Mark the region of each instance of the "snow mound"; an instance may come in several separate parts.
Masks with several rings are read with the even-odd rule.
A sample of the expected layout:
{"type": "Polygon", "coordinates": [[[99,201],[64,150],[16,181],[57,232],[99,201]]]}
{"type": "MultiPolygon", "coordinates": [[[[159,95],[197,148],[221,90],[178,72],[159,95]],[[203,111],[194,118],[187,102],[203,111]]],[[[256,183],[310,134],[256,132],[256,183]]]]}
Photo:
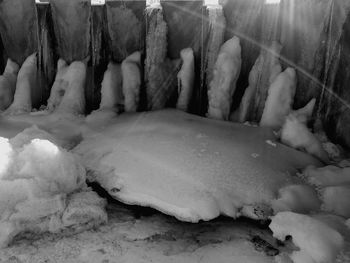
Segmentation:
{"type": "Polygon", "coordinates": [[[279,198],[272,202],[272,207],[275,213],[286,211],[290,211],[298,213],[309,213],[313,211],[319,211],[321,203],[318,198],[317,193],[312,187],[305,185],[291,185],[280,189],[279,192],[279,198]]]}
{"type": "Polygon", "coordinates": [[[89,171],[87,180],[96,181],[115,198],[125,203],[152,207],[184,221],[194,222],[213,219],[221,214],[233,217],[240,217],[242,207],[247,207],[246,211],[256,211],[263,218],[267,218],[265,206],[271,207],[271,201],[275,199],[279,189],[288,185],[302,183],[299,179],[293,176],[299,168],[305,167],[309,164],[320,165],[318,161],[310,156],[277,143],[273,132],[269,129],[250,127],[239,124],[212,120],[170,109],[160,111],[132,114],[123,114],[114,120],[110,120],[108,125],[98,127],[90,134],[85,134],[84,139],[73,151],[81,156],[84,163],[89,171]],[[276,141],[276,148],[266,144],[266,140],[276,141]],[[257,158],[252,157],[253,153],[259,154],[257,158]]]}
{"type": "Polygon", "coordinates": [[[336,214],[342,216],[346,218],[350,218],[350,185],[345,185],[347,186],[333,186],[327,187],[321,190],[320,189],[321,197],[321,198],[323,202],[322,206],[322,210],[336,214]]]}
{"type": "Polygon", "coordinates": [[[321,167],[318,168],[314,167],[308,167],[303,171],[303,175],[306,180],[312,185],[319,187],[338,186],[346,185],[350,185],[350,167],[341,168],[336,166],[330,165],[329,166],[321,167]]]}
{"type": "Polygon", "coordinates": [[[26,232],[38,233],[63,231],[66,226],[64,219],[75,218],[74,227],[85,225],[87,221],[100,222],[105,221],[106,215],[104,209],[103,200],[96,196],[89,199],[95,199],[94,203],[88,200],[81,208],[84,213],[71,212],[74,201],[83,189],[88,192],[85,182],[86,177],[85,169],[80,163],[75,155],[54,144],[55,139],[49,134],[34,127],[11,139],[0,138],[0,228],[0,246],[6,246],[16,236],[26,232]],[[95,211],[103,220],[94,215],[89,215],[90,210],[95,211]],[[37,138],[32,138],[37,130],[37,138]]]}
{"type": "Polygon", "coordinates": [[[344,244],[343,237],[335,230],[331,228],[326,224],[311,217],[291,212],[279,212],[276,216],[272,217],[272,221],[269,227],[273,232],[273,236],[283,241],[288,236],[292,236],[293,243],[301,249],[298,251],[294,251],[290,256],[290,257],[294,263],[331,263],[335,262],[337,256],[341,250],[344,244]]]}

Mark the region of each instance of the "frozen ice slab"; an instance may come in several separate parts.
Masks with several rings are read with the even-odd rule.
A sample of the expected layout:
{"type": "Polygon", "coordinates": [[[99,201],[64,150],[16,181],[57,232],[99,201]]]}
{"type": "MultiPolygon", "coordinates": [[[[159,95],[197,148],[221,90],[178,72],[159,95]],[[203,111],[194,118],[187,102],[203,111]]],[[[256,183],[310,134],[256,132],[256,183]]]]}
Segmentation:
{"type": "Polygon", "coordinates": [[[195,222],[202,220],[210,220],[222,214],[232,217],[237,217],[243,214],[254,218],[266,218],[272,200],[276,198],[279,189],[290,184],[301,183],[298,178],[293,176],[298,170],[310,164],[321,165],[317,160],[306,154],[277,143],[271,130],[266,128],[247,127],[243,125],[206,119],[175,110],[164,110],[154,112],[131,114],[124,114],[108,123],[110,124],[96,130],[89,135],[85,134],[84,139],[73,151],[81,156],[89,172],[88,179],[99,183],[115,198],[125,203],[152,207],[184,221],[195,222]],[[265,141],[276,142],[271,144],[265,141]]]}

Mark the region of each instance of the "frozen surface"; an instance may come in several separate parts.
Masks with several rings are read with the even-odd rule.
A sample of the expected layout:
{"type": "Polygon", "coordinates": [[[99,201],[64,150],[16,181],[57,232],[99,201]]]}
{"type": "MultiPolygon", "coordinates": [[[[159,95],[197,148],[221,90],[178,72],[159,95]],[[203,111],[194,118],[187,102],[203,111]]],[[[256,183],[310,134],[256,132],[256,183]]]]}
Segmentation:
{"type": "Polygon", "coordinates": [[[268,94],[263,112],[260,123],[261,126],[271,127],[277,129],[279,129],[283,124],[285,119],[291,111],[294,99],[295,92],[296,86],[296,71],[292,68],[287,68],[286,70],[278,75],[269,87],[268,94]]]}
{"type": "Polygon", "coordinates": [[[294,244],[299,247],[300,250],[294,251],[290,256],[294,263],[331,263],[336,262],[336,258],[343,248],[344,240],[342,236],[335,230],[330,227],[326,224],[318,220],[308,216],[294,213],[292,212],[282,212],[274,216],[270,225],[270,228],[273,232],[273,236],[283,241],[287,236],[291,236],[294,244]]]}
{"type": "Polygon", "coordinates": [[[32,93],[36,88],[38,84],[37,73],[37,53],[34,53],[25,60],[18,73],[15,92],[13,101],[9,108],[5,112],[5,114],[10,115],[14,115],[26,113],[30,112],[32,108],[32,104],[35,104],[35,100],[31,100],[36,96],[32,93]]]}
{"type": "Polygon", "coordinates": [[[240,40],[238,37],[234,37],[226,41],[221,47],[213,71],[213,78],[209,85],[208,96],[208,111],[207,116],[210,118],[222,120],[228,120],[230,115],[232,99],[234,93],[236,88],[236,83],[240,74],[241,66],[242,63],[241,58],[241,51],[240,40]]]}
{"type": "Polygon", "coordinates": [[[141,52],[137,51],[127,57],[122,63],[121,67],[123,78],[123,92],[125,100],[125,112],[136,112],[138,109],[140,99],[141,79],[141,52]]]}
{"type": "Polygon", "coordinates": [[[85,187],[85,169],[75,155],[54,144],[52,136],[35,128],[25,130],[10,140],[0,137],[1,150],[0,155],[1,162],[0,179],[0,246],[7,246],[15,236],[25,233],[59,232],[70,226],[79,227],[87,223],[98,224],[106,221],[107,217],[104,208],[104,201],[85,187]],[[85,206],[80,204],[80,213],[77,212],[75,206],[81,190],[90,192],[90,199],[86,198],[85,206]],[[95,207],[98,213],[91,214],[95,207]]]}
{"type": "Polygon", "coordinates": [[[13,101],[16,85],[17,80],[17,76],[19,69],[19,65],[14,62],[10,59],[8,59],[7,62],[5,69],[3,73],[0,77],[0,111],[6,110],[11,104],[13,101]]]}
{"type": "Polygon", "coordinates": [[[194,56],[192,48],[187,48],[182,50],[181,50],[180,54],[182,62],[181,69],[177,75],[178,85],[178,98],[176,108],[180,110],[187,111],[188,109],[191,98],[193,92],[193,88],[195,79],[195,65],[194,56]]]}
{"type": "Polygon", "coordinates": [[[297,170],[311,164],[319,165],[318,161],[306,154],[291,149],[276,142],[275,146],[266,143],[266,140],[276,141],[272,131],[268,129],[257,128],[211,120],[173,110],[135,114],[124,114],[114,120],[110,120],[109,125],[100,128],[85,137],[82,143],[73,151],[80,155],[90,172],[89,180],[98,182],[115,198],[126,203],[152,207],[185,221],[196,222],[201,219],[210,220],[222,214],[234,217],[239,216],[242,207],[255,212],[265,218],[270,214],[266,211],[261,211],[259,207],[269,207],[271,200],[276,198],[278,190],[283,187],[300,181],[292,176],[297,170]]]}

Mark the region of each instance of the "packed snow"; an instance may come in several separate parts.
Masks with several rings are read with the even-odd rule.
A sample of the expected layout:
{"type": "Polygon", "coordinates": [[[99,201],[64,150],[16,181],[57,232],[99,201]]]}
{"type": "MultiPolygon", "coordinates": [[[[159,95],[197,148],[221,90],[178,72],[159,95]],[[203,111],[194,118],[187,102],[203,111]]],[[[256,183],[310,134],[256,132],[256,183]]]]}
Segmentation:
{"type": "Polygon", "coordinates": [[[309,216],[290,212],[279,212],[276,216],[272,217],[272,221],[269,227],[273,232],[273,236],[282,241],[286,239],[287,236],[291,236],[294,244],[300,249],[290,254],[290,257],[294,263],[331,263],[336,262],[337,255],[340,253],[344,245],[344,240],[340,233],[335,230],[324,223],[309,216]]]}
{"type": "Polygon", "coordinates": [[[177,75],[178,85],[178,98],[176,108],[180,110],[187,111],[189,106],[194,87],[195,75],[195,65],[194,56],[192,48],[187,48],[182,50],[181,50],[180,54],[182,62],[181,69],[177,75]]]}
{"type": "Polygon", "coordinates": [[[240,40],[238,37],[234,37],[226,41],[221,47],[213,71],[213,78],[209,85],[208,96],[208,111],[207,115],[209,118],[223,120],[228,120],[230,115],[231,110],[232,98],[234,93],[236,89],[236,83],[240,74],[241,68],[241,51],[240,40]]]}
{"type": "Polygon", "coordinates": [[[0,111],[2,111],[6,109],[10,106],[13,101],[15,90],[16,89],[17,75],[19,71],[19,66],[15,62],[8,58],[7,63],[5,69],[3,73],[0,77],[0,111]]]}
{"type": "Polygon", "coordinates": [[[55,139],[49,134],[34,127],[25,131],[10,139],[0,137],[0,143],[1,147],[0,156],[1,161],[0,180],[0,247],[6,246],[18,235],[28,232],[34,233],[51,232],[63,232],[67,227],[82,228],[87,224],[96,225],[106,222],[107,217],[104,207],[106,202],[85,186],[86,175],[85,169],[75,155],[54,144],[55,139]],[[79,202],[85,205],[76,205],[77,200],[82,199],[81,194],[84,200],[79,202]],[[37,131],[35,138],[33,131],[37,131]],[[97,211],[94,215],[91,211],[97,211]]]}
{"type": "Polygon", "coordinates": [[[84,140],[74,150],[82,159],[89,171],[88,179],[99,183],[115,198],[126,203],[152,207],[185,221],[196,222],[200,220],[210,220],[222,214],[233,217],[238,217],[243,206],[247,208],[243,211],[254,211],[265,219],[270,213],[268,208],[280,188],[300,181],[291,175],[296,173],[298,168],[302,168],[310,164],[320,165],[317,160],[307,155],[284,146],[276,142],[276,148],[266,144],[266,140],[277,141],[271,130],[244,126],[236,124],[211,120],[174,110],[164,110],[153,112],[121,115],[101,128],[95,126],[96,131],[84,135],[84,140]],[[253,153],[259,154],[259,158],[252,158],[253,153]]]}

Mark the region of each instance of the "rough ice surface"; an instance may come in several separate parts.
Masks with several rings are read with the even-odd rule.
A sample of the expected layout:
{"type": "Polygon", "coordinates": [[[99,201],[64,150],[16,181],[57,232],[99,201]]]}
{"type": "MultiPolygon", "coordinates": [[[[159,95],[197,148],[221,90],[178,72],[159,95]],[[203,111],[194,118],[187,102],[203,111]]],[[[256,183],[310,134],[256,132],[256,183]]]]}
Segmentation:
{"type": "Polygon", "coordinates": [[[127,57],[122,63],[121,67],[123,79],[122,89],[123,91],[125,101],[124,102],[124,106],[125,112],[136,112],[138,109],[140,99],[141,79],[141,52],[137,51],[127,57]]]}
{"type": "Polygon", "coordinates": [[[283,124],[286,118],[292,109],[296,87],[296,71],[292,68],[287,68],[286,70],[278,75],[270,86],[268,91],[268,95],[265,104],[265,108],[264,108],[260,123],[261,126],[271,127],[277,129],[279,129],[283,124]]]}
{"type": "Polygon", "coordinates": [[[321,203],[319,199],[316,191],[312,187],[305,185],[291,185],[280,189],[279,191],[279,198],[272,201],[272,207],[275,213],[286,211],[290,211],[298,213],[309,213],[315,211],[319,211],[321,203]]]}
{"type": "Polygon", "coordinates": [[[8,58],[7,63],[5,69],[3,73],[0,77],[0,111],[4,111],[5,110],[10,106],[13,101],[15,91],[16,87],[17,77],[19,71],[19,67],[17,63],[8,58]]]}
{"type": "Polygon", "coordinates": [[[318,158],[326,163],[330,160],[329,159],[327,154],[323,148],[321,143],[311,131],[307,128],[306,124],[300,121],[294,114],[290,114],[286,118],[281,131],[281,142],[287,145],[297,149],[304,150],[308,153],[318,158]]]}
{"type": "Polygon", "coordinates": [[[271,130],[211,120],[174,110],[164,110],[153,112],[134,114],[124,114],[100,128],[85,137],[81,144],[75,148],[74,152],[80,155],[89,171],[89,180],[98,182],[114,197],[122,202],[144,206],[150,206],[184,221],[196,222],[200,220],[210,220],[222,214],[233,217],[239,216],[241,207],[246,207],[251,211],[262,214],[261,218],[266,218],[269,214],[259,208],[269,207],[272,200],[276,198],[277,192],[280,188],[290,184],[300,183],[299,179],[291,176],[296,173],[297,169],[305,167],[309,164],[320,165],[318,161],[310,156],[277,143],[275,148],[265,143],[266,140],[277,141],[271,130]],[[254,153],[258,154],[258,158],[251,157],[254,153]]]}
{"type": "Polygon", "coordinates": [[[241,50],[240,41],[238,37],[233,37],[227,41],[222,45],[213,70],[213,78],[209,85],[208,96],[208,111],[207,115],[209,118],[223,120],[228,120],[230,115],[231,110],[232,96],[235,91],[236,87],[236,83],[240,74],[241,66],[241,50]]]}
{"type": "Polygon", "coordinates": [[[237,111],[233,113],[232,120],[237,121],[243,123],[247,120],[260,122],[261,117],[264,109],[265,103],[268,93],[268,89],[278,75],[281,73],[282,69],[281,65],[279,61],[279,55],[281,51],[282,46],[277,42],[273,41],[269,48],[267,50],[263,49],[261,52],[249,74],[249,85],[244,94],[242,98],[240,106],[237,111]]]}
{"type": "Polygon", "coordinates": [[[195,67],[194,54],[192,48],[187,48],[182,50],[181,50],[180,54],[182,62],[181,69],[177,75],[178,85],[178,98],[176,108],[184,111],[188,111],[189,104],[192,96],[195,78],[195,67]]]}
{"type": "Polygon", "coordinates": [[[291,253],[290,257],[294,263],[331,263],[335,262],[337,256],[343,248],[344,243],[344,239],[338,232],[322,222],[309,216],[290,212],[281,212],[272,217],[272,221],[269,227],[273,232],[273,236],[283,241],[285,240],[287,236],[291,236],[294,244],[299,247],[300,250],[291,253]]]}
{"type": "Polygon", "coordinates": [[[37,73],[37,53],[34,53],[25,60],[18,73],[15,92],[13,101],[9,108],[4,112],[7,115],[14,115],[27,113],[32,110],[32,103],[35,102],[31,99],[36,95],[31,93],[34,91],[38,84],[37,73]]]}
{"type": "Polygon", "coordinates": [[[72,228],[84,228],[88,223],[92,225],[99,224],[106,221],[106,213],[104,209],[105,203],[96,194],[86,187],[85,181],[86,177],[85,170],[75,155],[54,144],[54,138],[49,134],[34,127],[26,130],[10,140],[0,137],[0,167],[0,247],[7,246],[13,238],[26,232],[35,233],[64,231],[68,226],[66,222],[71,222],[72,228]],[[91,197],[86,199],[85,206],[81,205],[78,212],[75,204],[80,195],[91,197]],[[98,211],[92,215],[90,211],[98,211]],[[88,192],[85,194],[80,192],[88,192]]]}

